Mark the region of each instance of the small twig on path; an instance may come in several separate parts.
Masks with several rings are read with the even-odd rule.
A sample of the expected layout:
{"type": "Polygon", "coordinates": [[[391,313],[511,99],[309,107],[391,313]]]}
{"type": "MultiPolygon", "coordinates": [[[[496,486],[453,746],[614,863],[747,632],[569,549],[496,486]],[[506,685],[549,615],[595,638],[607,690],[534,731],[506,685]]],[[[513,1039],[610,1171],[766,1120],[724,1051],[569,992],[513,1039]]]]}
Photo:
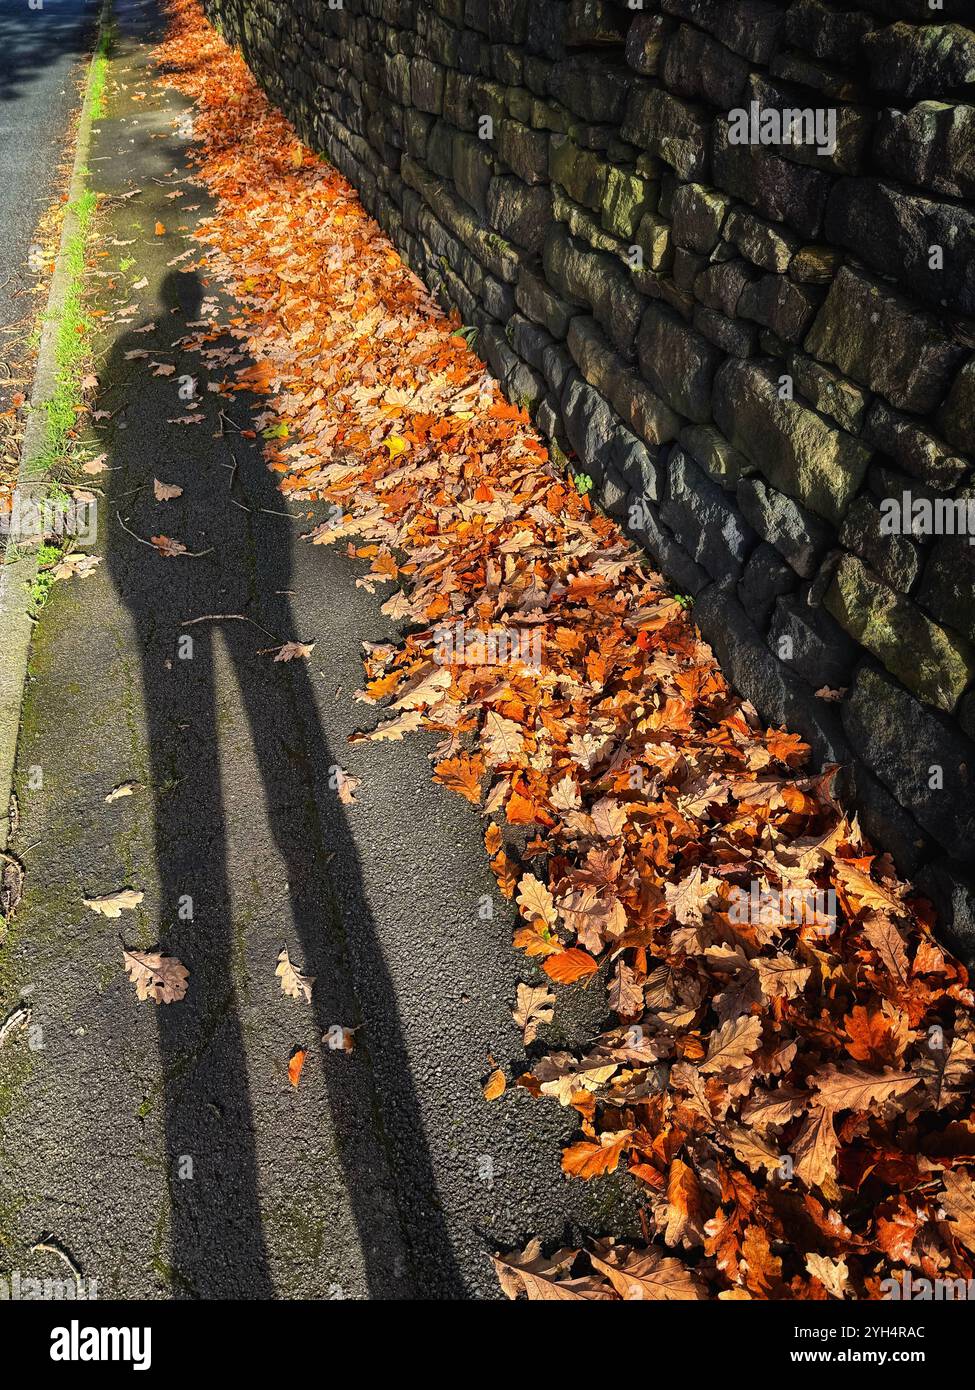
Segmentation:
{"type": "Polygon", "coordinates": [[[277,641],[277,635],[246,615],[240,614],[208,614],[189,620],[185,620],[181,625],[186,627],[212,621],[240,621],[249,623],[277,641]]]}
{"type": "MultiPolygon", "coordinates": [[[[120,514],[117,510],[117,519],[123,530],[133,538],[152,549],[159,551],[160,547],[153,542],[138,535],[128,527],[122,519],[120,514]]],[[[181,551],[173,558],[198,558],[213,553],[214,546],[199,552],[181,551]]]]}
{"type": "Polygon", "coordinates": [[[52,1234],[45,1234],[31,1248],[30,1253],[42,1252],[56,1255],[64,1262],[71,1271],[76,1281],[76,1285],[80,1289],[82,1284],[83,1276],[81,1268],[67,1249],[52,1234]]]}

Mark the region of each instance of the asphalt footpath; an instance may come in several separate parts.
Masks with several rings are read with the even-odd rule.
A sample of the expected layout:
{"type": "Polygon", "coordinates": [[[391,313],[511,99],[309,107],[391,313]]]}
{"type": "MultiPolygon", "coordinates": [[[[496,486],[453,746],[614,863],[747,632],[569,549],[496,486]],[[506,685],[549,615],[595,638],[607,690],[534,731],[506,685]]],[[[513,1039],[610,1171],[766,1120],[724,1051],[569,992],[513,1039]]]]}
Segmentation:
{"type": "MultiPolygon", "coordinates": [[[[25,894],[0,950],[0,1021],[15,1007],[30,1017],[0,1044],[0,1274],[83,1281],[103,1298],[500,1298],[488,1255],[535,1235],[557,1244],[609,1229],[639,1231],[626,1183],[615,1176],[584,1184],[560,1174],[560,1145],[577,1130],[575,1113],[514,1088],[488,1104],[480,1087],[495,1062],[516,1076],[526,1063],[511,1013],[518,981],[539,977],[511,948],[513,916],[488,871],[478,810],[430,781],[431,737],[349,746],[349,734],[376,721],[376,711],[359,702],[361,642],[395,640],[397,628],[378,611],[388,594],[354,586],[367,564],[301,539],[315,524],[282,498],[249,430],[260,402],[211,394],[203,364],[173,345],[195,320],[222,314],[218,291],[182,260],[188,228],[209,209],[203,191],[187,186],[185,100],[153,86],[151,61],[162,21],[155,1],[117,3],[107,116],[94,131],[89,167],[102,200],[94,250],[99,396],[89,452],[106,455],[104,473],[85,479],[98,501],[97,570],[57,584],[35,630],[18,757],[19,826],[11,847],[26,868],[25,894]],[[191,972],[185,1000],[169,1006],[139,1000],[123,969],[122,946],[176,956],[191,972]],[[275,973],[281,947],[315,983],[310,1001],[286,996],[275,973]],[[84,905],[127,888],[144,898],[113,920],[84,905]],[[275,662],[269,649],[289,640],[315,643],[309,661],[275,662]],[[167,560],[148,542],[159,533],[179,539],[191,553],[167,560]],[[361,779],[352,806],[339,800],[337,768],[361,779]],[[308,1051],[297,1088],[288,1079],[294,1049],[308,1051]],[[153,479],[183,488],[181,497],[157,502],[153,479]]],[[[564,997],[548,1040],[579,1042],[601,1026],[606,997],[600,986],[564,997]]]]}

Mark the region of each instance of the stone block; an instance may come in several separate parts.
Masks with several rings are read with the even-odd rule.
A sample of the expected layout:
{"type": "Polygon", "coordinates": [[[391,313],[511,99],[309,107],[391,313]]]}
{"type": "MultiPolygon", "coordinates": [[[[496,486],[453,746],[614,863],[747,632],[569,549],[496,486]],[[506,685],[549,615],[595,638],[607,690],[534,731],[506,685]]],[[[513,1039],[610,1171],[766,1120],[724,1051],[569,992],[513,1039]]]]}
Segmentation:
{"type": "Polygon", "coordinates": [[[770,220],[784,223],[805,238],[816,238],[821,230],[832,181],[829,174],[788,160],[760,145],[733,144],[727,119],[722,116],[714,120],[713,161],[713,179],[718,187],[740,199],[770,220]]]}
{"type": "Polygon", "coordinates": [[[942,99],[955,95],[968,95],[975,89],[975,35],[970,28],[956,24],[917,25],[906,23],[897,23],[866,34],[862,42],[862,52],[868,66],[872,86],[880,93],[891,97],[912,100],[928,96],[942,99]]]}
{"type": "Polygon", "coordinates": [[[975,746],[945,719],[915,699],[890,676],[865,662],[857,673],[850,695],[842,708],[843,725],[850,743],[871,771],[933,838],[958,860],[975,860],[975,746]]]}
{"type": "Polygon", "coordinates": [[[881,112],[874,147],[874,159],[880,170],[895,180],[910,183],[943,195],[972,200],[975,196],[975,105],[955,104],[939,100],[922,101],[906,112],[890,106],[881,112]]]}
{"type": "Polygon", "coordinates": [[[832,190],[828,203],[825,226],[828,239],[846,248],[879,273],[896,275],[898,282],[933,307],[975,316],[975,212],[956,204],[935,201],[874,178],[841,179],[832,190]]]}
{"type": "Polygon", "coordinates": [[[748,63],[711,36],[687,24],[682,24],[667,43],[661,70],[663,81],[668,89],[680,96],[709,103],[723,109],[731,108],[739,102],[748,82],[749,72],[748,63]]]}
{"type": "Polygon", "coordinates": [[[795,573],[804,578],[810,578],[816,573],[820,562],[832,544],[832,532],[825,524],[790,497],[766,485],[759,477],[741,478],[737,491],[739,506],[752,527],[783,556],[795,573]]]}
{"type": "Polygon", "coordinates": [[[931,314],[917,309],[911,302],[865,272],[845,266],[839,272],[804,344],[810,354],[835,366],[846,375],[884,396],[896,408],[921,414],[930,413],[942,400],[965,351],[947,337],[940,323],[931,314]]]}
{"type": "Polygon", "coordinates": [[[962,481],[969,469],[968,460],[953,453],[949,447],[913,419],[892,409],[880,400],[876,400],[868,412],[863,429],[864,438],[892,459],[904,472],[920,480],[936,492],[950,492],[962,481]]]}
{"type": "Polygon", "coordinates": [[[501,120],[497,132],[498,151],[502,159],[522,181],[529,185],[547,181],[549,158],[549,137],[543,132],[536,131],[516,120],[501,120]]]}
{"type": "Polygon", "coordinates": [[[796,584],[796,575],[772,546],[763,541],[754,549],[745,566],[737,588],[737,596],[751,623],[762,632],[767,628],[778,598],[793,591],[796,584]]]}
{"type": "Polygon", "coordinates": [[[795,284],[787,276],[771,274],[745,286],[738,304],[737,313],[770,329],[781,339],[790,342],[800,342],[816,312],[821,299],[815,292],[795,284]]]}
{"type": "Polygon", "coordinates": [[[503,175],[490,179],[486,201],[486,220],[501,236],[533,254],[541,250],[551,224],[552,202],[550,190],[544,186],[528,187],[513,176],[503,175]]]}
{"type": "Polygon", "coordinates": [[[671,451],[667,466],[668,487],[666,497],[661,506],[661,517],[687,552],[714,578],[738,577],[756,540],[755,534],[735,505],[733,497],[712,481],[681,448],[671,451]]]}
{"type": "Polygon", "coordinates": [[[776,489],[789,495],[837,527],[864,477],[871,454],[856,439],[835,427],[798,401],[781,398],[778,372],[766,363],[728,360],[718,371],[714,385],[714,415],[716,423],[733,445],[750,458],[776,489]]]}
{"type": "Polygon", "coordinates": [[[730,200],[725,196],[696,183],[681,185],[674,196],[672,214],[674,239],[679,246],[699,254],[710,255],[719,241],[726,216],[731,205],[730,200]]]}
{"type": "Polygon", "coordinates": [[[723,237],[754,264],[765,270],[777,273],[785,273],[800,247],[799,239],[786,228],[764,220],[736,206],[729,214],[723,230],[723,237]]]}
{"type": "Polygon", "coordinates": [[[623,138],[650,151],[668,164],[682,180],[696,180],[706,175],[709,163],[710,133],[710,118],[706,108],[682,100],[660,87],[641,84],[633,88],[628,101],[622,131],[623,138]]]}
{"type": "Polygon", "coordinates": [[[880,507],[868,494],[861,494],[852,502],[840,532],[840,542],[847,549],[858,556],[892,588],[907,594],[914,587],[921,569],[921,557],[917,546],[909,536],[890,532],[880,507]]]}
{"type": "Polygon", "coordinates": [[[822,607],[811,607],[802,594],[778,598],[768,636],[769,649],[786,665],[816,689],[827,687],[834,690],[847,688],[860,651],[857,645],[822,607]]]}
{"type": "Polygon", "coordinates": [[[640,325],[637,346],[641,373],[656,394],[681,415],[696,423],[707,423],[711,416],[711,396],[715,373],[721,359],[719,351],[665,307],[653,304],[647,308],[640,325]]]}
{"type": "Polygon", "coordinates": [[[857,557],[846,553],[841,559],[824,600],[827,609],[847,632],[873,654],[903,685],[925,703],[949,713],[953,711],[975,673],[975,652],[964,638],[933,622],[910,598],[888,586],[857,557]]]}

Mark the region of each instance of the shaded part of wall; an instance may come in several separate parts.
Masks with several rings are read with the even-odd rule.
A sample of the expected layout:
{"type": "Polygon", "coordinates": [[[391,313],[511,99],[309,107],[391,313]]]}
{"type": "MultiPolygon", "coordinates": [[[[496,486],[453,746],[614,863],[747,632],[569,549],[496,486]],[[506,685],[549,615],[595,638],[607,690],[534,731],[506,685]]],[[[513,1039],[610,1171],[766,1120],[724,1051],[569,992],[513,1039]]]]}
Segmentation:
{"type": "Polygon", "coordinates": [[[786,722],[810,741],[818,760],[840,762],[866,831],[934,895],[953,945],[975,957],[975,773],[975,547],[957,527],[975,527],[975,35],[963,22],[969,0],[861,0],[856,8],[809,0],[206,0],[208,10],[309,145],[327,154],[438,298],[478,330],[477,349],[516,400],[678,589],[695,597],[695,616],[735,686],[773,723],[786,722]]]}

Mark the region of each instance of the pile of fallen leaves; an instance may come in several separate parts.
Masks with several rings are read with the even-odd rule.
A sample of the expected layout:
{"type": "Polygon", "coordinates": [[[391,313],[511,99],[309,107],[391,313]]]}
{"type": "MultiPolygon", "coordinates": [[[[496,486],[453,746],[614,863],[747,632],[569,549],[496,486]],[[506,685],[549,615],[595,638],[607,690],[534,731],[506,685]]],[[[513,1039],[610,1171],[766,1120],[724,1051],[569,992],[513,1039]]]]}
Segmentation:
{"type": "MultiPolygon", "coordinates": [[[[514,943],[560,987],[604,979],[615,1024],[582,1055],[542,1055],[516,1083],[578,1112],[582,1138],[563,1154],[565,1171],[585,1180],[625,1167],[645,1198],[646,1249],[607,1243],[545,1256],[536,1244],[497,1263],[507,1293],[549,1298],[878,1298],[889,1275],[971,1277],[975,1242],[972,996],[965,971],[932,938],[930,905],[913,894],[830,798],[830,775],[805,775],[806,749],[796,736],[769,729],[728,688],[687,614],[611,521],[596,514],[553,465],[524,413],[510,406],[334,169],[306,150],[191,0],[173,0],[164,79],[195,99],[198,173],[218,203],[202,230],[207,270],[237,298],[238,315],[194,340],[212,372],[249,359],[236,384],[266,397],[257,425],[270,439],[266,457],[290,497],[331,501],[332,513],[311,540],[344,545],[370,568],[359,585],[394,588],[382,611],[410,627],[402,643],[366,644],[364,703],[385,708],[369,739],[395,739],[421,727],[441,732],[432,776],[484,810],[487,848],[501,892],[522,911],[514,943]],[[775,910],[792,890],[836,905],[828,915],[775,910]]],[[[530,1041],[551,1007],[547,991],[529,991],[516,1011],[530,1041]]]]}

